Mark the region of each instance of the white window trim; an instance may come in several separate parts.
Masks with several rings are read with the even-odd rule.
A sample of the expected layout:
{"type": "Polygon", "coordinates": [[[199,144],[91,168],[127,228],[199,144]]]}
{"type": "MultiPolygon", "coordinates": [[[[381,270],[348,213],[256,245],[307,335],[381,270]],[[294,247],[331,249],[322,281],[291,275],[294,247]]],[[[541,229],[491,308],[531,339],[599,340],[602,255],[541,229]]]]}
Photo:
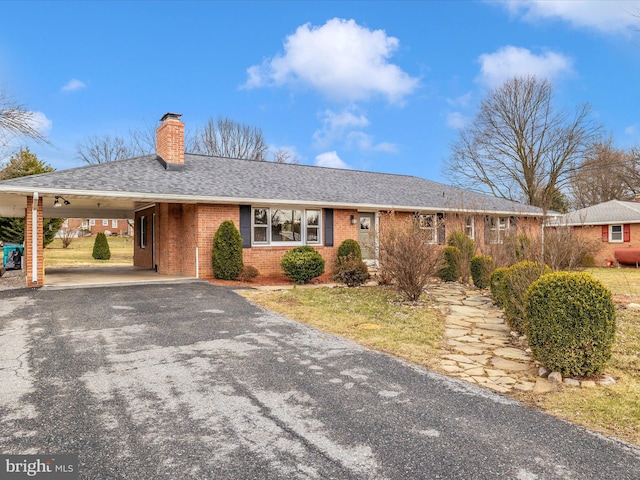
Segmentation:
{"type": "Polygon", "coordinates": [[[465,220],[465,233],[470,239],[474,240],[475,238],[475,217],[473,216],[467,216],[465,220]],[[469,226],[471,227],[471,231],[470,235],[466,233],[469,226]]]}
{"type": "Polygon", "coordinates": [[[322,246],[323,238],[323,210],[320,208],[306,208],[297,206],[285,205],[279,205],[277,206],[252,206],[251,211],[251,243],[252,247],[296,246],[308,245],[311,246],[322,246]],[[302,212],[301,225],[301,237],[300,241],[292,241],[272,242],[271,237],[271,214],[272,210],[294,210],[302,212]],[[318,241],[310,242],[307,241],[307,211],[316,211],[319,213],[318,218],[318,241]],[[267,224],[255,224],[255,210],[259,209],[267,209],[267,224]],[[266,228],[266,242],[256,242],[254,236],[255,228],[266,228]]]}
{"type": "Polygon", "coordinates": [[[490,230],[489,241],[490,244],[502,244],[504,241],[504,237],[511,228],[511,221],[510,217],[493,217],[496,221],[497,228],[492,228],[489,226],[490,230]],[[501,228],[500,223],[501,218],[506,220],[504,228],[501,228]],[[492,232],[497,232],[497,238],[494,240],[491,239],[492,235],[492,232]]]}
{"type": "Polygon", "coordinates": [[[108,227],[109,223],[108,219],[103,219],[102,222],[102,226],[104,227],[108,227]]]}
{"type": "Polygon", "coordinates": [[[111,227],[113,228],[117,228],[118,226],[118,220],[116,219],[112,219],[111,222],[111,227]]]}
{"type": "Polygon", "coordinates": [[[428,243],[431,244],[438,244],[438,215],[435,213],[419,213],[418,216],[418,225],[421,230],[430,231],[432,235],[428,243]],[[428,217],[431,217],[431,227],[425,226],[425,222],[428,217]]]}
{"type": "Polygon", "coordinates": [[[90,219],[89,222],[89,226],[95,226],[96,224],[96,223],[95,219],[90,219]]]}
{"type": "Polygon", "coordinates": [[[609,243],[624,243],[624,226],[621,224],[611,224],[613,225],[609,225],[609,243]],[[613,239],[613,227],[620,227],[620,239],[613,239]]]}

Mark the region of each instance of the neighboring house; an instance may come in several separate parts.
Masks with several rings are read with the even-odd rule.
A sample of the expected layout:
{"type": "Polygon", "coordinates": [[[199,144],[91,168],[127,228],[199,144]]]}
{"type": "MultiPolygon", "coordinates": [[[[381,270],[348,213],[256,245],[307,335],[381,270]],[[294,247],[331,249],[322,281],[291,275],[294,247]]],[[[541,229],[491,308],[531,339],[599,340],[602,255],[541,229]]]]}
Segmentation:
{"type": "Polygon", "coordinates": [[[134,218],[134,265],[157,270],[160,274],[181,274],[205,278],[213,276],[211,256],[214,233],[223,221],[232,220],[242,235],[244,263],[257,268],[263,276],[281,274],[280,261],[286,251],[298,245],[312,245],[331,264],[342,240],[357,239],[363,247],[365,259],[375,263],[377,256],[377,238],[380,225],[391,211],[397,216],[416,216],[422,227],[430,232],[433,243],[443,243],[448,231],[461,229],[474,238],[481,250],[487,244],[500,243],[509,230],[530,224],[540,227],[543,213],[540,209],[411,176],[184,154],[184,126],[178,113],[163,115],[157,131],[157,150],[156,154],[0,182],[0,216],[25,216],[26,234],[27,286],[40,286],[43,282],[41,223],[43,217],[64,215],[73,218],[134,218]],[[60,208],[52,208],[57,196],[65,204],[60,208]]]}
{"type": "Polygon", "coordinates": [[[71,229],[78,232],[76,236],[90,235],[94,236],[98,233],[104,233],[107,235],[133,236],[133,219],[107,219],[67,218],[62,226],[62,229],[71,229]]]}
{"type": "Polygon", "coordinates": [[[601,246],[595,257],[596,265],[607,265],[608,261],[614,260],[614,249],[622,248],[640,247],[640,203],[625,201],[613,200],[572,212],[557,218],[556,225],[573,227],[587,238],[598,242],[601,246]]]}

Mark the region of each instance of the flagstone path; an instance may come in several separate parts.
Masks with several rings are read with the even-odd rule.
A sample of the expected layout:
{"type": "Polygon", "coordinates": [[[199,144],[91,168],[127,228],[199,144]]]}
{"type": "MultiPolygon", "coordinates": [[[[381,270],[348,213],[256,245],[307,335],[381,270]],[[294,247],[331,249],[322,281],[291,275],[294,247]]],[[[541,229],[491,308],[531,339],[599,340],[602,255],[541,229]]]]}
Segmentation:
{"type": "Polygon", "coordinates": [[[443,351],[440,357],[440,368],[449,375],[504,393],[514,390],[539,391],[549,383],[537,375],[537,369],[530,355],[524,349],[517,347],[508,327],[505,323],[502,310],[496,307],[488,294],[459,284],[444,283],[429,287],[429,291],[442,308],[446,318],[443,351]]]}

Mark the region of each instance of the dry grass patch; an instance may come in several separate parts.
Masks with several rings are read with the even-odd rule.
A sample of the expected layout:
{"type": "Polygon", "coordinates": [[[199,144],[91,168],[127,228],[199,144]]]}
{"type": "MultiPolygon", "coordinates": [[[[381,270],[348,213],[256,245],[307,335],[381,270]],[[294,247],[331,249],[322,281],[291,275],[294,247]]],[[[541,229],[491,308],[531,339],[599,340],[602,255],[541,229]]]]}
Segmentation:
{"type": "Polygon", "coordinates": [[[563,387],[559,392],[546,395],[526,398],[550,413],[597,431],[640,445],[640,309],[623,309],[618,310],[618,327],[611,360],[605,372],[617,380],[616,385],[609,387],[599,387],[591,389],[563,387]]]}
{"type": "Polygon", "coordinates": [[[590,274],[603,283],[612,291],[613,295],[626,295],[633,296],[640,295],[640,268],[632,268],[626,267],[624,268],[591,268],[585,269],[585,272],[590,274]]]}
{"type": "Polygon", "coordinates": [[[348,338],[368,347],[392,354],[412,362],[426,366],[435,366],[444,330],[444,319],[427,303],[411,304],[403,303],[399,295],[393,290],[383,287],[362,287],[360,288],[297,288],[285,291],[276,291],[244,290],[239,292],[244,297],[270,310],[322,330],[348,338]]]}
{"type": "Polygon", "coordinates": [[[60,267],[81,266],[104,265],[116,266],[117,265],[133,265],[133,239],[129,237],[107,237],[111,254],[111,259],[107,261],[93,259],[92,253],[95,237],[83,237],[72,240],[72,242],[66,249],[62,248],[62,243],[61,239],[57,238],[44,249],[45,266],[50,267],[60,267]]]}

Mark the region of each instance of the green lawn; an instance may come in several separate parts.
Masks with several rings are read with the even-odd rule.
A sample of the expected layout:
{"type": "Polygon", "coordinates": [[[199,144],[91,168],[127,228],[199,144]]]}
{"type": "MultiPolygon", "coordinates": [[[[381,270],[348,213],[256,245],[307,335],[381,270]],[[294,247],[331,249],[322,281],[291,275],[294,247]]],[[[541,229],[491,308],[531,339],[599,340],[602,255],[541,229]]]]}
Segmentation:
{"type": "Polygon", "coordinates": [[[62,248],[62,243],[60,239],[56,239],[44,249],[45,267],[63,267],[80,266],[103,265],[133,265],[133,239],[130,237],[107,237],[111,253],[111,259],[106,261],[104,260],[93,260],[92,253],[95,237],[83,237],[72,240],[72,242],[66,249],[62,248]]]}

